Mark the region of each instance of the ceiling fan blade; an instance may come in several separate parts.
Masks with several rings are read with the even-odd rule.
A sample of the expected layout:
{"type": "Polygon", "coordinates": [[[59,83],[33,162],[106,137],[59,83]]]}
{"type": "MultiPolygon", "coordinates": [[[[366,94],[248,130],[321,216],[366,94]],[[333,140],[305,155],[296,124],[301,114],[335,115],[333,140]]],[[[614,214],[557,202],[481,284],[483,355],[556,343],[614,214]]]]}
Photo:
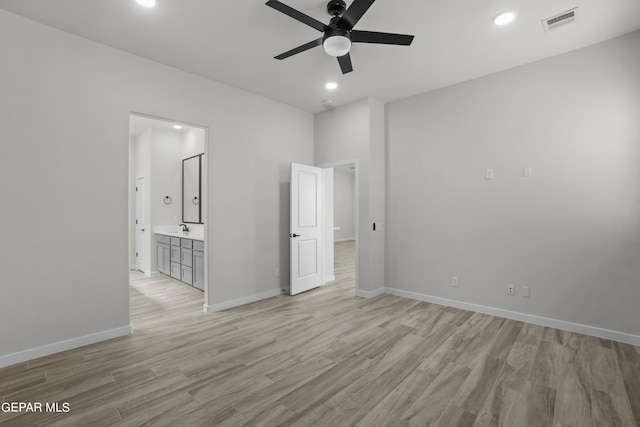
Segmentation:
{"type": "Polygon", "coordinates": [[[349,52],[345,55],[337,58],[343,74],[346,74],[352,71],[353,71],[353,69],[349,52]]]}
{"type": "Polygon", "coordinates": [[[291,50],[281,54],[274,58],[281,60],[310,49],[314,47],[322,45],[322,38],[320,38],[315,40],[295,48],[291,50]]]}
{"type": "Polygon", "coordinates": [[[276,0],[268,0],[265,4],[311,27],[319,31],[323,32],[328,28],[325,24],[282,3],[276,0]]]}
{"type": "Polygon", "coordinates": [[[412,42],[415,36],[409,35],[377,32],[352,30],[350,34],[352,43],[374,43],[381,44],[402,45],[409,46],[412,42]]]}
{"type": "Polygon", "coordinates": [[[345,29],[351,30],[362,17],[374,2],[376,0],[354,0],[347,10],[344,13],[338,22],[340,27],[345,29]]]}

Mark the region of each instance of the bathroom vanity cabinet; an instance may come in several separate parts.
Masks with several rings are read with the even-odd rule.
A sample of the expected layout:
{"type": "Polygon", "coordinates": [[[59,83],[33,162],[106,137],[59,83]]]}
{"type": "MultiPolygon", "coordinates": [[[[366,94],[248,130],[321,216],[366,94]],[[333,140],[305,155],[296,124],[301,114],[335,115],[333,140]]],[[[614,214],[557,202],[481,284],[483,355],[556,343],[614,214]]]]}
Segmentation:
{"type": "Polygon", "coordinates": [[[159,272],[166,275],[170,275],[171,271],[171,260],[170,237],[161,235],[156,235],[157,268],[159,272]]]}
{"type": "Polygon", "coordinates": [[[202,241],[181,237],[177,237],[161,234],[156,234],[156,246],[158,271],[166,275],[204,291],[204,242],[202,241]]]}

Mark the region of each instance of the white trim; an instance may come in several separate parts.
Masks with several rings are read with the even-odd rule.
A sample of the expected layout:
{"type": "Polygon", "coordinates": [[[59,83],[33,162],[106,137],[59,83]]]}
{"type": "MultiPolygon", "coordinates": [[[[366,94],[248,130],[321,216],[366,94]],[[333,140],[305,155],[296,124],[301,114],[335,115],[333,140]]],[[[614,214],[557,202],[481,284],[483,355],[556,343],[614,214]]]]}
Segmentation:
{"type": "Polygon", "coordinates": [[[324,285],[328,283],[336,280],[335,277],[335,275],[330,275],[332,276],[324,277],[323,276],[324,281],[323,281],[322,285],[324,285]]]}
{"type": "Polygon", "coordinates": [[[334,239],[334,242],[353,241],[357,240],[354,238],[356,237],[350,237],[348,238],[334,239]]]}
{"type": "Polygon", "coordinates": [[[220,303],[212,305],[203,304],[203,311],[206,313],[212,313],[236,307],[281,295],[282,290],[278,289],[272,290],[232,300],[227,301],[220,303]]]}
{"type": "Polygon", "coordinates": [[[49,355],[111,339],[129,335],[132,333],[132,324],[127,326],[71,339],[50,344],[6,355],[0,356],[0,368],[31,360],[49,355]]]}
{"type": "Polygon", "coordinates": [[[370,298],[374,298],[383,294],[386,293],[386,288],[379,288],[379,289],[372,291],[365,291],[360,289],[356,289],[355,294],[357,296],[358,296],[370,299],[370,298]]]}
{"type": "Polygon", "coordinates": [[[407,291],[386,287],[388,288],[384,288],[385,293],[411,299],[428,302],[444,306],[457,308],[470,311],[521,321],[532,324],[554,328],[620,342],[638,346],[640,346],[640,336],[600,328],[596,327],[533,315],[470,303],[438,297],[407,291]]]}

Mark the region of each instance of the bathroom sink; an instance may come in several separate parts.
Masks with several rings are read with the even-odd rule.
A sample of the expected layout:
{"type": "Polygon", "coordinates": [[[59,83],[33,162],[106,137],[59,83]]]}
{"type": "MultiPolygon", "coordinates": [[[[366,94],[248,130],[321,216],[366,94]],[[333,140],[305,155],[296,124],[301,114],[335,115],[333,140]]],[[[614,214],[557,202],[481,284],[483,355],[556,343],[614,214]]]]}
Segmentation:
{"type": "Polygon", "coordinates": [[[154,233],[163,235],[186,238],[204,241],[204,234],[202,229],[189,230],[189,232],[185,232],[181,230],[177,231],[171,230],[164,230],[155,230],[154,233]]]}

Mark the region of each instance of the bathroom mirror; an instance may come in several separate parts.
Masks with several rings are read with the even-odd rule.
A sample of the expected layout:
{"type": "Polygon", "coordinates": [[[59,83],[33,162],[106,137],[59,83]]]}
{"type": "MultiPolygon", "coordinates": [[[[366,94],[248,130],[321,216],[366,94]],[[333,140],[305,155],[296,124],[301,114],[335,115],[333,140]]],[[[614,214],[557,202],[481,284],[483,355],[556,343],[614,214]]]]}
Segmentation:
{"type": "Polygon", "coordinates": [[[202,224],[201,207],[201,184],[202,154],[200,154],[183,160],[182,167],[182,222],[187,223],[202,224]]]}

